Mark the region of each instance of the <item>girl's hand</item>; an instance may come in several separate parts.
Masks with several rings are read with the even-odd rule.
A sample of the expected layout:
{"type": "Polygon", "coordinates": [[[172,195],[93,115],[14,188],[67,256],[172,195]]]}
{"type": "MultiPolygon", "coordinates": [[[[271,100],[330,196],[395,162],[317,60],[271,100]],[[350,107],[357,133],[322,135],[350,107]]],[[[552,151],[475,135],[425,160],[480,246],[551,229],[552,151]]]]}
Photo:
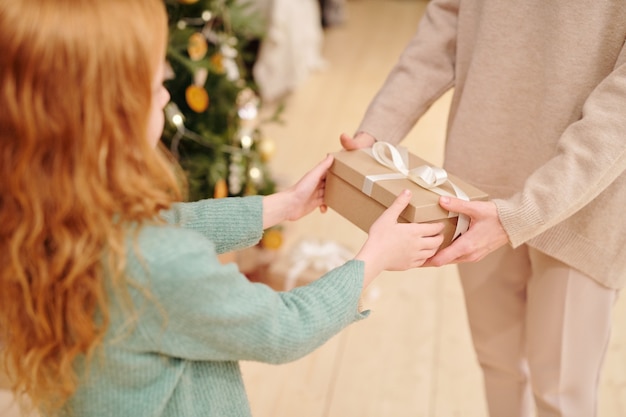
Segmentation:
{"type": "Polygon", "coordinates": [[[365,277],[364,286],[368,285],[382,270],[405,270],[421,266],[436,253],[443,241],[443,233],[444,225],[440,223],[398,223],[397,218],[410,202],[411,193],[406,189],[378,219],[370,228],[368,238],[360,251],[355,258],[365,262],[365,277]]]}
{"type": "Polygon", "coordinates": [[[295,185],[284,191],[280,192],[264,197],[263,204],[263,229],[268,228],[286,220],[292,221],[297,220],[319,207],[322,213],[328,209],[324,204],[325,182],[327,172],[333,162],[333,155],[329,155],[315,167],[303,176],[295,185]]]}
{"type": "Polygon", "coordinates": [[[315,209],[319,207],[322,213],[326,212],[327,208],[324,204],[325,187],[325,183],[327,172],[333,162],[333,155],[329,155],[315,167],[303,176],[296,184],[285,192],[291,193],[292,201],[291,208],[287,214],[287,220],[294,221],[308,214],[315,209]]]}

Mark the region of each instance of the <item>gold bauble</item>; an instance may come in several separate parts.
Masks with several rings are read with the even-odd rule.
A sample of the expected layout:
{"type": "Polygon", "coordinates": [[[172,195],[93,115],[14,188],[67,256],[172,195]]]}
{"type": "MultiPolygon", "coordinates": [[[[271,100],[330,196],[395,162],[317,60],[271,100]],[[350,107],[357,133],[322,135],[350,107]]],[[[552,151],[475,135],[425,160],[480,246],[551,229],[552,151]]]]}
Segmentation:
{"type": "Polygon", "coordinates": [[[213,65],[215,72],[219,73],[223,73],[225,72],[224,61],[224,57],[221,53],[217,52],[218,53],[213,54],[210,59],[212,65],[213,65]]]}
{"type": "Polygon", "coordinates": [[[274,156],[276,149],[276,145],[274,141],[268,138],[263,138],[260,142],[258,146],[259,153],[263,161],[266,162],[270,160],[274,156]]]}
{"type": "Polygon", "coordinates": [[[188,40],[187,51],[191,60],[195,61],[199,61],[205,57],[208,50],[208,45],[206,39],[203,34],[199,32],[195,32],[190,36],[188,40]]]}
{"type": "Polygon", "coordinates": [[[258,191],[252,181],[248,181],[245,185],[244,191],[243,194],[245,196],[250,196],[257,195],[258,193],[258,191]]]}

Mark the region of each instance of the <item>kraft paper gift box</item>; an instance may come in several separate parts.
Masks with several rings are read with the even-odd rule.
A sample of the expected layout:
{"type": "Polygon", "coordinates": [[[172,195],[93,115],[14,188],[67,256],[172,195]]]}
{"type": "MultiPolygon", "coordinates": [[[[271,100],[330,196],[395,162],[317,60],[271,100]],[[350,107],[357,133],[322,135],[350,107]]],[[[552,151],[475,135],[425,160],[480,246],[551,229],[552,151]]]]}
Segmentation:
{"type": "Polygon", "coordinates": [[[392,145],[384,142],[378,142],[371,148],[333,153],[334,160],[326,179],[325,204],[367,233],[372,224],[404,189],[410,189],[412,193],[410,204],[400,215],[398,222],[444,222],[444,241],[441,248],[448,246],[459,232],[465,231],[467,224],[467,220],[464,215],[457,231],[458,214],[445,211],[438,203],[441,194],[445,194],[468,200],[488,200],[488,195],[477,188],[412,154],[403,148],[396,148],[392,145]]]}

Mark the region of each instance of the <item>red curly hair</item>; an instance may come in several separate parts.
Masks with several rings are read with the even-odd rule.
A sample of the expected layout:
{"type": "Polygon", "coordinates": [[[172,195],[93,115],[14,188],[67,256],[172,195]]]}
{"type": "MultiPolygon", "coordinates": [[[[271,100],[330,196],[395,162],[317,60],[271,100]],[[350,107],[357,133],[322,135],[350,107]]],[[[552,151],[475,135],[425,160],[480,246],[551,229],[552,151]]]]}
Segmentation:
{"type": "Polygon", "coordinates": [[[122,288],[125,260],[125,235],[128,225],[155,220],[160,212],[182,197],[177,175],[165,153],[152,148],[146,138],[155,71],[164,58],[167,39],[167,17],[162,0],[0,0],[0,168],[0,367],[9,373],[15,393],[27,394],[37,409],[52,414],[75,392],[79,377],[74,362],[82,356],[89,358],[102,341],[108,325],[108,312],[105,279],[112,279],[115,288],[122,288]]]}

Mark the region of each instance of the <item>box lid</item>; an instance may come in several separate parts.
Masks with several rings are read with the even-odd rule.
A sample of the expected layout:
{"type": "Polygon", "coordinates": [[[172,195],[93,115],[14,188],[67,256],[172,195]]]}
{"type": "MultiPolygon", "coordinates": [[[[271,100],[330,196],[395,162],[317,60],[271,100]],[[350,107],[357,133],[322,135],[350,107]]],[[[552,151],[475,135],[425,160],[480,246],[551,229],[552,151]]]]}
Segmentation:
{"type": "MultiPolygon", "coordinates": [[[[440,207],[438,202],[440,195],[433,191],[424,188],[407,178],[387,180],[378,180],[373,183],[369,196],[387,208],[404,189],[409,189],[413,192],[410,204],[402,213],[402,217],[412,222],[420,222],[443,219],[450,217],[450,213],[440,207]]],[[[329,170],[357,189],[362,190],[368,176],[394,173],[393,170],[379,163],[372,154],[371,147],[359,150],[338,152],[333,154],[334,162],[329,170]]],[[[453,175],[448,174],[448,180],[437,187],[451,194],[456,195],[450,181],[464,192],[470,200],[488,200],[488,195],[484,192],[453,175]]],[[[407,152],[409,169],[413,169],[425,165],[433,168],[435,166],[413,154],[407,152]]]]}

